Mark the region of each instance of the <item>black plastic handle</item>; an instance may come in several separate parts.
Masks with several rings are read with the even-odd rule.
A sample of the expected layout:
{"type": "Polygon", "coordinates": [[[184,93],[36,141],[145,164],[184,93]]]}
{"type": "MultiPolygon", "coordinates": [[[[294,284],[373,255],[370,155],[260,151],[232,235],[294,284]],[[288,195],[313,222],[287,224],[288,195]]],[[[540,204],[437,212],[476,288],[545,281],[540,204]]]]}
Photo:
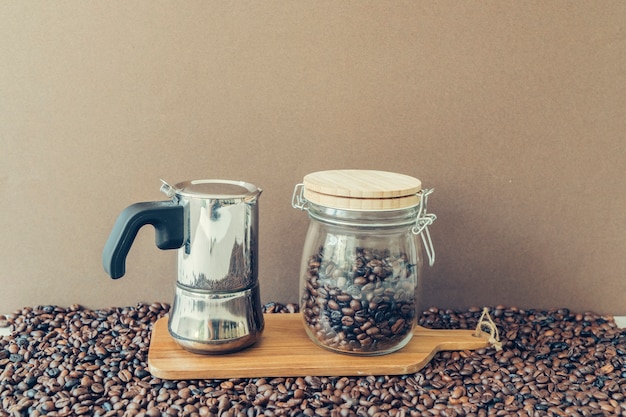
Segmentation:
{"type": "Polygon", "coordinates": [[[158,202],[146,202],[133,204],[122,211],[118,217],[105,245],[102,258],[105,271],[114,279],[122,277],[125,273],[125,264],[128,253],[140,228],[147,224],[153,225],[155,229],[155,238],[156,246],[161,249],[176,249],[181,247],[184,241],[184,208],[172,201],[160,201],[158,202]]]}

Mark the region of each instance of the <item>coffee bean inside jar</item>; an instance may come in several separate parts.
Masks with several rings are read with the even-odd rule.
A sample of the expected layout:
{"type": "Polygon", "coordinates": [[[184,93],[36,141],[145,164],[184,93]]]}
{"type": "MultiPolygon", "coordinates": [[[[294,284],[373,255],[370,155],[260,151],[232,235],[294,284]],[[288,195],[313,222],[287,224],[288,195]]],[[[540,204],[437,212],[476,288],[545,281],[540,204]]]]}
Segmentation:
{"type": "Polygon", "coordinates": [[[309,258],[307,265],[306,282],[301,301],[302,313],[307,332],[324,346],[335,350],[356,353],[384,352],[396,346],[402,346],[408,342],[416,314],[415,301],[416,276],[414,270],[416,265],[411,264],[405,253],[392,253],[388,250],[379,251],[371,248],[357,248],[353,254],[340,262],[335,262],[324,257],[324,248],[320,247],[317,253],[309,258]]]}
{"type": "Polygon", "coordinates": [[[295,189],[293,206],[308,211],[310,223],[305,242],[301,267],[300,304],[305,329],[310,338],[318,345],[337,352],[365,355],[376,355],[390,353],[403,347],[410,341],[416,320],[416,294],[421,268],[421,243],[417,236],[421,236],[431,264],[434,260],[434,253],[426,227],[434,220],[434,216],[426,214],[426,200],[429,190],[422,190],[420,181],[411,177],[379,171],[342,170],[319,172],[305,176],[304,183],[295,189]]]}

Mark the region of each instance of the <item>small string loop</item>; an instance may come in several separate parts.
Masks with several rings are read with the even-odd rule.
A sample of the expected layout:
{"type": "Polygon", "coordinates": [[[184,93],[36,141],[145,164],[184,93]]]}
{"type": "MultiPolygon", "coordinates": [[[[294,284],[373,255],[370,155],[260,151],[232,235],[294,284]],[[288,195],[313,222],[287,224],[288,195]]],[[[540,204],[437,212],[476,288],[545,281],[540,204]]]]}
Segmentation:
{"type": "Polygon", "coordinates": [[[474,336],[481,337],[483,330],[481,330],[485,327],[489,329],[489,336],[488,340],[491,345],[498,351],[502,351],[502,344],[500,340],[499,333],[496,325],[493,321],[489,314],[488,308],[484,307],[480,318],[475,330],[474,336]]]}

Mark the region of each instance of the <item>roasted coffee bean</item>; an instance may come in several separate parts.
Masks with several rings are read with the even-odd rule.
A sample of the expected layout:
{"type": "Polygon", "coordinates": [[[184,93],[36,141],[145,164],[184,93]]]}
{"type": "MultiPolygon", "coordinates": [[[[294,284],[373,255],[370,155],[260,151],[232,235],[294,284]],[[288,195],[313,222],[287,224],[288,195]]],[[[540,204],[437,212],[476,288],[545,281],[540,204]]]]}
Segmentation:
{"type": "Polygon", "coordinates": [[[369,282],[367,278],[363,276],[357,276],[353,281],[354,285],[360,286],[364,286],[365,285],[369,282]]]}
{"type": "Polygon", "coordinates": [[[387,352],[401,346],[411,336],[410,332],[415,321],[415,279],[410,270],[404,254],[395,255],[367,248],[357,248],[356,255],[352,258],[338,260],[340,264],[351,265],[352,274],[345,277],[347,281],[340,286],[327,275],[328,269],[321,275],[319,265],[334,265],[338,264],[324,259],[324,252],[321,247],[319,252],[310,258],[306,274],[301,303],[301,308],[310,335],[321,345],[332,349],[363,354],[387,352]],[[369,337],[358,337],[362,333],[369,337]]]}
{"type": "Polygon", "coordinates": [[[342,325],[348,327],[346,328],[351,328],[354,324],[354,318],[351,316],[343,316],[341,320],[342,325]]]}
{"type": "MultiPolygon", "coordinates": [[[[166,304],[142,305],[93,311],[76,305],[66,309],[55,307],[29,307],[5,316],[19,332],[0,338],[0,360],[6,361],[0,367],[0,415],[59,416],[79,415],[110,416],[216,415],[233,416],[327,415],[332,416],[506,416],[511,415],[544,416],[626,416],[626,364],[623,356],[626,351],[626,331],[618,328],[610,319],[590,313],[576,314],[563,309],[547,310],[524,310],[499,306],[490,311],[502,336],[503,350],[498,352],[490,348],[473,351],[439,352],[419,372],[396,376],[327,377],[319,376],[209,380],[167,381],[138,371],[148,369],[147,358],[152,324],[170,310],[166,304]],[[54,322],[42,337],[37,329],[54,322]],[[23,355],[22,360],[13,362],[8,359],[12,354],[23,355]],[[97,353],[96,347],[105,348],[108,354],[97,353]]],[[[375,344],[384,331],[360,301],[354,298],[344,306],[329,286],[327,293],[343,308],[353,308],[355,317],[342,315],[337,328],[339,333],[352,334],[362,350],[375,344]],[[347,317],[353,318],[354,324],[347,327],[342,321],[347,317]],[[356,303],[366,312],[360,317],[356,303]]],[[[439,329],[474,329],[481,313],[478,307],[459,312],[432,307],[419,316],[419,325],[439,329]]],[[[275,303],[270,308],[273,313],[296,312],[298,305],[285,306],[275,303]]],[[[403,317],[388,317],[389,332],[403,317]]],[[[368,252],[364,266],[376,256],[368,252]]]]}

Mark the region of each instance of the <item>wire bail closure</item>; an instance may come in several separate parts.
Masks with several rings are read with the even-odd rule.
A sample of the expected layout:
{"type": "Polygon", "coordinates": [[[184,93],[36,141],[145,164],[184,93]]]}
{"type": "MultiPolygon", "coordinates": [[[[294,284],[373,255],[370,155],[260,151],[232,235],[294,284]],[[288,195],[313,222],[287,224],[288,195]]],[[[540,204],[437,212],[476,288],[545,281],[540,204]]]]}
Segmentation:
{"type": "MultiPolygon", "coordinates": [[[[431,188],[432,189],[424,189],[417,193],[420,197],[420,206],[419,211],[416,217],[415,225],[412,227],[411,232],[416,235],[420,235],[429,261],[429,266],[433,267],[435,260],[435,250],[428,228],[438,217],[432,213],[427,213],[427,204],[428,196],[435,190],[431,188]]],[[[307,209],[308,201],[303,197],[304,189],[304,183],[297,183],[294,188],[291,204],[293,208],[298,209],[303,211],[307,209]]]]}
{"type": "Polygon", "coordinates": [[[425,251],[429,260],[429,266],[432,267],[435,261],[435,250],[428,228],[438,217],[432,213],[427,213],[427,202],[428,196],[435,190],[431,188],[432,189],[423,189],[420,193],[420,207],[417,215],[415,224],[412,229],[412,233],[421,236],[425,251]]]}
{"type": "Polygon", "coordinates": [[[295,185],[293,194],[292,199],[292,207],[296,209],[305,210],[308,202],[303,196],[304,188],[304,183],[299,183],[295,185]]]}

